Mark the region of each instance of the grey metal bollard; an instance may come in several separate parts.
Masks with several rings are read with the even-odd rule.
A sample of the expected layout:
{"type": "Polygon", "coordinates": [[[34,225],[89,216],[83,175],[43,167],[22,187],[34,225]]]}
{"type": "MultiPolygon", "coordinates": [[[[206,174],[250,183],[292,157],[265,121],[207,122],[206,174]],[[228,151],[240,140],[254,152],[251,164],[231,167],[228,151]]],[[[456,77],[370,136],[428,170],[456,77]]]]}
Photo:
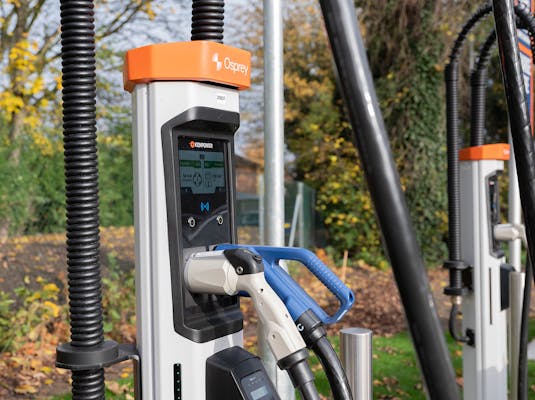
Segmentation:
{"type": "Polygon", "coordinates": [[[372,400],[372,331],[364,328],[347,328],[340,331],[340,349],[341,361],[347,376],[352,392],[354,400],[372,400]]]}

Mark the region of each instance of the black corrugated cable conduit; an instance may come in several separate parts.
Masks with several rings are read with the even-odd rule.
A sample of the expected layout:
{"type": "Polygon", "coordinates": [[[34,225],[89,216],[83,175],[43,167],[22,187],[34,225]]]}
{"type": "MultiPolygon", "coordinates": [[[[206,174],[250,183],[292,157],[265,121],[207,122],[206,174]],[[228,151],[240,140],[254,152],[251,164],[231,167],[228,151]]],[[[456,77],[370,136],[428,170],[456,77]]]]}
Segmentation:
{"type": "Polygon", "coordinates": [[[459,391],[456,383],[454,371],[447,348],[442,328],[436,312],[419,246],[409,216],[407,207],[391,152],[390,145],[373,85],[365,50],[360,33],[353,2],[349,0],[320,0],[321,7],[339,78],[339,85],[344,96],[355,138],[383,236],[387,252],[390,258],[421,369],[430,398],[435,399],[453,400],[459,398],[459,391]]]}
{"type": "Polygon", "coordinates": [[[94,13],[92,0],[61,1],[61,32],[62,58],[64,157],[65,165],[67,221],[67,253],[71,331],[71,343],[58,347],[58,363],[64,363],[72,369],[72,399],[105,399],[104,368],[83,367],[92,363],[83,356],[89,352],[99,353],[105,348],[103,326],[100,265],[99,258],[99,220],[98,171],[95,104],[96,92],[95,62],[94,13]]]}
{"type": "Polygon", "coordinates": [[[465,24],[454,43],[450,55],[450,59],[445,69],[446,95],[446,124],[447,146],[447,174],[448,208],[448,259],[443,266],[449,270],[449,286],[444,289],[444,293],[452,297],[452,307],[449,320],[449,327],[450,335],[457,341],[466,343],[471,342],[469,338],[457,333],[455,329],[455,323],[462,300],[462,296],[467,293],[467,288],[463,281],[463,272],[469,267],[461,258],[460,233],[460,182],[458,154],[462,143],[459,128],[458,86],[459,74],[459,57],[466,38],[472,29],[478,24],[481,19],[490,13],[492,9],[490,5],[484,5],[475,12],[465,24]]]}
{"type": "Polygon", "coordinates": [[[486,93],[488,82],[487,66],[490,59],[491,51],[496,41],[496,34],[494,29],[488,36],[480,50],[476,65],[470,77],[471,85],[471,121],[470,146],[482,146],[485,141],[485,121],[486,99],[486,93]]]}
{"type": "MultiPolygon", "coordinates": [[[[480,146],[485,144],[485,114],[486,92],[488,85],[488,79],[487,68],[490,60],[491,52],[496,42],[496,33],[493,29],[485,41],[480,50],[475,67],[471,75],[471,123],[470,146],[480,146]]],[[[533,41],[535,34],[535,19],[529,12],[524,4],[519,4],[514,7],[517,23],[517,28],[527,30],[530,38],[530,45],[533,52],[535,48],[533,41]]]]}
{"type": "Polygon", "coordinates": [[[224,19],[224,0],[193,0],[192,5],[192,21],[191,40],[207,40],[222,43],[223,41],[224,19]]]}

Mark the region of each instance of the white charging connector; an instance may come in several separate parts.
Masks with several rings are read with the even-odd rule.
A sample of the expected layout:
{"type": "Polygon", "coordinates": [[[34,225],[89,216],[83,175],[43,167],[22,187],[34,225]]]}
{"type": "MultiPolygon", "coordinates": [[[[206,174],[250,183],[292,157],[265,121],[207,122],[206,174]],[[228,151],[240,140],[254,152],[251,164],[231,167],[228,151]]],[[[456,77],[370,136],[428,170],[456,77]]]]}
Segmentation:
{"type": "Polygon", "coordinates": [[[499,224],[494,226],[494,235],[497,241],[510,241],[518,239],[521,239],[523,244],[527,247],[527,242],[526,238],[525,227],[523,224],[518,224],[509,223],[505,224],[499,224]]]}
{"type": "Polygon", "coordinates": [[[243,249],[231,250],[200,252],[192,255],[187,262],[184,273],[187,287],[192,293],[206,293],[222,295],[236,295],[241,292],[246,292],[251,298],[258,315],[267,332],[267,342],[277,361],[307,347],[299,333],[284,304],[265,280],[262,259],[257,255],[243,249]]]}

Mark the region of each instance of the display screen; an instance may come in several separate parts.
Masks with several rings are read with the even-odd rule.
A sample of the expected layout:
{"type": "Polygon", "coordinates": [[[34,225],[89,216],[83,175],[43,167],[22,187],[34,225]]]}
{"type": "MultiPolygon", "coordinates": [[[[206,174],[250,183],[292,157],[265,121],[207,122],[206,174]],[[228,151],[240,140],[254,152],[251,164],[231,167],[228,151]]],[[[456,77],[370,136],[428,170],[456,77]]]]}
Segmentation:
{"type": "Polygon", "coordinates": [[[252,400],[258,400],[262,398],[264,396],[268,394],[268,391],[265,385],[251,392],[251,396],[252,400]]]}
{"type": "Polygon", "coordinates": [[[180,192],[180,208],[182,220],[183,245],[185,248],[231,242],[231,217],[229,211],[230,194],[229,183],[231,178],[229,175],[227,142],[220,139],[210,139],[198,137],[188,137],[184,136],[178,138],[178,177],[180,192]]]}
{"type": "Polygon", "coordinates": [[[266,382],[267,376],[265,375],[265,371],[257,371],[241,379],[241,383],[245,392],[248,393],[247,399],[252,400],[267,400],[275,398],[272,391],[268,385],[268,382],[266,382]]]}
{"type": "Polygon", "coordinates": [[[213,152],[194,150],[179,150],[179,160],[181,189],[190,193],[197,194],[213,194],[217,192],[225,191],[225,183],[224,152],[212,151],[213,152]]]}

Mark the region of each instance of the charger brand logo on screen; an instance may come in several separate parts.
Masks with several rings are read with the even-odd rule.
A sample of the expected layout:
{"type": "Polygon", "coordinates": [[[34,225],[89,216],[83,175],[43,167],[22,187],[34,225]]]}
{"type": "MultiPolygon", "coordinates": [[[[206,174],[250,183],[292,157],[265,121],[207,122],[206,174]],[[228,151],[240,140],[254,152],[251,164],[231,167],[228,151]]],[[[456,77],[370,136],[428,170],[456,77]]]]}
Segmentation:
{"type": "Polygon", "coordinates": [[[225,57],[223,61],[219,61],[219,54],[215,53],[212,58],[212,62],[214,62],[216,67],[216,71],[220,71],[223,67],[227,70],[231,70],[234,74],[236,73],[240,73],[244,75],[247,75],[249,68],[247,65],[239,63],[232,61],[230,57],[225,57]]]}
{"type": "Polygon", "coordinates": [[[197,142],[192,140],[189,143],[190,148],[195,149],[193,148],[208,149],[213,149],[213,143],[201,142],[197,142]]]}

